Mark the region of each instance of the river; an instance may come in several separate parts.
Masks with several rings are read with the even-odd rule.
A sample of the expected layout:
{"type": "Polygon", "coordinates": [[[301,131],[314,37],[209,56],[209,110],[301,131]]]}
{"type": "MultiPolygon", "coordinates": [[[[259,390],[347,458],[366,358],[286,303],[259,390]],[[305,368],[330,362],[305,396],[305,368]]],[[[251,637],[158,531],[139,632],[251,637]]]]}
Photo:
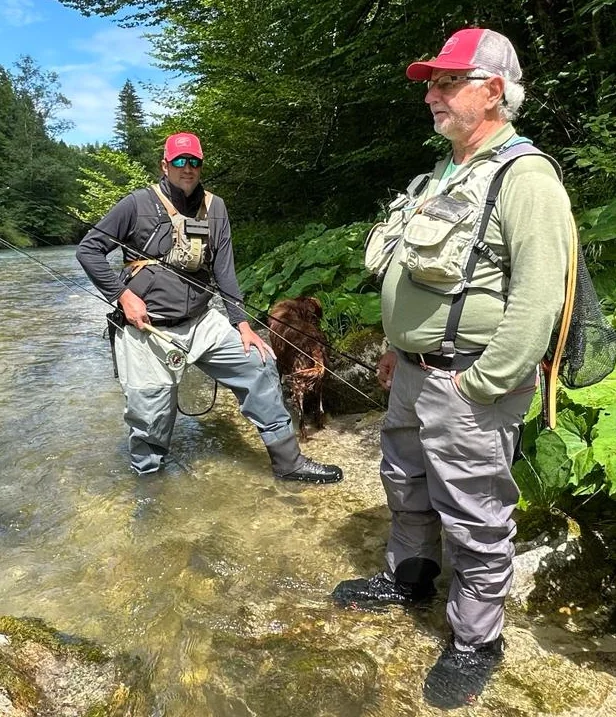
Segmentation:
{"type": "MultiPolygon", "coordinates": [[[[2,321],[0,325],[0,390],[2,429],[0,436],[0,613],[40,617],[59,630],[96,640],[110,650],[138,655],[147,667],[156,699],[156,717],[391,717],[442,714],[422,701],[422,681],[448,636],[443,616],[447,582],[442,582],[434,608],[415,612],[394,608],[376,612],[346,611],[333,606],[328,595],[339,580],[380,570],[389,521],[378,479],[378,444],[356,417],[334,420],[304,447],[309,456],[343,465],[347,480],[332,486],[295,485],[274,481],[257,432],[239,416],[232,396],[222,390],[212,412],[201,418],[179,416],[166,472],[143,480],[128,470],[122,394],[113,373],[108,343],[102,336],[107,306],[81,288],[93,290],[74,258],[74,247],[28,250],[34,258],[62,275],[63,284],[32,260],[9,250],[0,251],[2,278],[2,321]]],[[[510,716],[549,714],[616,715],[613,668],[598,657],[586,665],[578,655],[616,649],[562,627],[543,627],[514,612],[504,632],[510,647],[504,664],[478,704],[458,714],[510,716]]]]}

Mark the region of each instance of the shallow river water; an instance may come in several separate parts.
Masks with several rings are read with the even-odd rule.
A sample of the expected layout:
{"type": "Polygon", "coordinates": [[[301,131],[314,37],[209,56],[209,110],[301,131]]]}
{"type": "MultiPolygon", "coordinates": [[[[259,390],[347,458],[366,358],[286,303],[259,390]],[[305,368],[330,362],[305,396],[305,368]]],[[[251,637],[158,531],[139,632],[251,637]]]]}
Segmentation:
{"type": "MultiPolygon", "coordinates": [[[[164,474],[143,480],[129,472],[122,415],[123,398],[113,374],[108,344],[102,337],[107,306],[70,282],[91,288],[74,259],[74,247],[30,250],[35,258],[65,276],[65,286],[29,259],[10,251],[0,251],[2,319],[0,326],[0,607],[0,614],[38,616],[57,629],[99,641],[109,650],[139,655],[147,666],[156,698],[156,717],[389,717],[442,714],[422,701],[422,681],[448,635],[444,621],[445,580],[433,608],[415,613],[393,608],[374,613],[336,609],[327,596],[339,580],[380,570],[389,521],[378,479],[378,444],[354,417],[335,421],[306,444],[305,451],[316,458],[339,462],[346,470],[346,481],[334,486],[298,486],[274,481],[257,433],[240,418],[231,395],[221,392],[214,411],[202,418],[178,418],[170,463],[164,474]]],[[[562,628],[534,623],[512,610],[505,633],[509,645],[506,660],[479,702],[458,714],[514,716],[548,714],[615,715],[613,641],[597,641],[562,628]]]]}

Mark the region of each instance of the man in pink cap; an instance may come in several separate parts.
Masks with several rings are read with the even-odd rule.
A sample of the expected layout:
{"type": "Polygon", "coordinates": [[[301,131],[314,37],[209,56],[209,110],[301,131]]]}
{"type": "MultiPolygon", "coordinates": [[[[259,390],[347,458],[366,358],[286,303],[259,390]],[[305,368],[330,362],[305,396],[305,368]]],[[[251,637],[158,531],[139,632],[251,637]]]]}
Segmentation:
{"type": "Polygon", "coordinates": [[[114,314],[112,328],[118,327],[114,341],[117,370],[126,399],[125,420],[129,428],[130,467],[141,476],[159,471],[168,453],[177,411],[177,394],[184,367],[168,362],[169,343],[146,329],[150,326],[161,328],[178,346],[186,347],[186,360],[234,392],[243,415],[255,425],[270,456],[274,475],[280,479],[318,483],[333,483],[343,479],[341,468],[312,460],[301,453],[290,417],[283,403],[273,352],[250,327],[243,307],[242,298],[235,273],[229,220],[223,199],[205,190],[200,182],[203,154],[199,139],[192,133],[177,133],[166,138],[161,166],[163,175],[159,183],[133,192],[122,200],[81,240],[76,256],[93,282],[109,302],[117,302],[120,311],[114,314]],[[125,264],[119,278],[107,261],[107,255],[121,245],[125,264]],[[214,294],[222,296],[229,318],[209,305],[214,294]]]}
{"type": "Polygon", "coordinates": [[[452,35],[434,60],[411,63],[406,76],[428,83],[425,100],[432,114],[436,132],[451,141],[451,152],[429,173],[413,181],[397,201],[399,229],[382,288],[382,322],[391,347],[379,363],[379,381],[391,392],[382,434],[381,475],[393,521],[386,552],[387,570],[368,579],[344,580],[333,593],[339,603],[357,605],[384,602],[412,605],[429,599],[436,591],[434,580],[441,573],[442,534],[453,570],[446,609],[452,637],[426,678],[423,695],[428,702],[446,709],[474,702],[503,655],[504,605],[512,580],[514,522],[512,515],[520,494],[510,471],[525,415],[535,391],[537,366],[545,353],[563,306],[568,251],[571,233],[570,206],[556,163],[516,133],[511,123],[523,102],[522,73],[514,48],[506,37],[489,29],[468,28],[452,35]]]}

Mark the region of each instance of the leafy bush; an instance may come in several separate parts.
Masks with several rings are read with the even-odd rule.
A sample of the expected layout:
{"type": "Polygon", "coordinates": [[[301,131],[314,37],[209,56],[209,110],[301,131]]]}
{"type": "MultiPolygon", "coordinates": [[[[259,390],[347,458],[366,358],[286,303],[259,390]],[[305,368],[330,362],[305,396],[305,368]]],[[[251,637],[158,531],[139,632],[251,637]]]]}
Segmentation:
{"type": "Polygon", "coordinates": [[[122,152],[103,147],[90,157],[98,162],[99,168],[95,169],[85,165],[80,167],[82,177],[77,180],[82,188],[81,200],[86,209],[75,208],[71,211],[86,223],[95,223],[103,216],[122,198],[134,190],[145,187],[153,183],[146,169],[140,164],[122,152]]]}
{"type": "Polygon", "coordinates": [[[557,424],[554,430],[540,430],[541,397],[536,395],[526,418],[523,440],[523,458],[514,465],[513,473],[522,493],[520,505],[525,508],[530,505],[546,507],[556,505],[565,494],[580,495],[591,495],[602,492],[616,498],[616,403],[616,370],[599,384],[587,388],[573,390],[560,387],[557,396],[557,424]]]}
{"type": "Polygon", "coordinates": [[[233,247],[236,267],[240,270],[250,266],[264,254],[273,250],[280,245],[301,233],[304,225],[290,222],[272,224],[267,222],[251,221],[236,224],[232,222],[233,247]]]}
{"type": "MultiPolygon", "coordinates": [[[[37,244],[26,235],[19,231],[10,220],[6,220],[0,223],[0,237],[13,246],[20,248],[25,248],[34,246],[37,244]]],[[[1,248],[5,248],[3,244],[1,248]]]]}
{"type": "Polygon", "coordinates": [[[370,223],[355,223],[350,225],[328,230],[321,224],[308,224],[300,236],[277,247],[261,257],[250,267],[238,272],[238,278],[248,304],[265,312],[279,299],[308,295],[316,296],[322,302],[324,313],[324,329],[331,338],[341,338],[347,331],[380,323],[380,295],[370,283],[370,275],[363,266],[363,243],[370,223]]]}

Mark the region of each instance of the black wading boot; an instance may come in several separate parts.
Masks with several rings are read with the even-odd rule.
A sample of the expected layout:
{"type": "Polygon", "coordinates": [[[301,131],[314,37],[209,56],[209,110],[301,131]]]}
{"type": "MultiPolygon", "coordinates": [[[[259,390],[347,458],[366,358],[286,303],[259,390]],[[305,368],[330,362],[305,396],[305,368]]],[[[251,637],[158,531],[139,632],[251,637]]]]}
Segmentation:
{"type": "Polygon", "coordinates": [[[343,472],[338,466],[330,464],[324,464],[302,455],[296,437],[292,434],[286,438],[266,446],[272,465],[274,477],[283,480],[308,482],[316,484],[335,483],[343,480],[343,472]]]}
{"type": "Polygon", "coordinates": [[[425,700],[431,705],[444,709],[453,709],[467,705],[472,705],[484,689],[495,669],[504,657],[504,639],[500,636],[495,640],[468,650],[458,649],[452,639],[428,674],[423,689],[425,700]]]}
{"type": "Polygon", "coordinates": [[[393,578],[386,572],[379,573],[368,579],[363,578],[343,581],[334,589],[332,596],[335,601],[343,606],[356,607],[371,607],[378,604],[420,604],[427,601],[435,595],[436,591],[433,580],[440,572],[439,566],[432,560],[421,558],[410,558],[403,561],[397,566],[393,578]]]}

